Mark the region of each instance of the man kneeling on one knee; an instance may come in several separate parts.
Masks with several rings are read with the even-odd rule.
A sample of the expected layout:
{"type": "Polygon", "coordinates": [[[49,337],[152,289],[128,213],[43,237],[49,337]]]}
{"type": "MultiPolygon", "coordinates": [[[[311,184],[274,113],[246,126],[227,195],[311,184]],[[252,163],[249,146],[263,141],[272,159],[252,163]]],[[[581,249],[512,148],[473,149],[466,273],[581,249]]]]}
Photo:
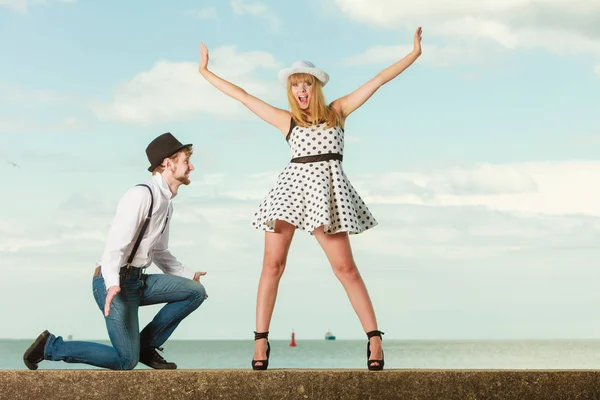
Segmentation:
{"type": "Polygon", "coordinates": [[[177,369],[176,363],[166,361],[158,352],[182,320],[199,307],[207,297],[204,286],[200,282],[200,277],[206,272],[195,272],[186,267],[174,257],[168,249],[169,227],[173,211],[172,200],[177,194],[179,187],[190,183],[189,175],[194,169],[190,159],[192,152],[192,144],[184,145],[169,132],[156,138],[148,145],[146,152],[150,165],[151,179],[128,190],[120,201],[107,238],[105,249],[93,276],[93,295],[98,306],[103,313],[112,346],[91,342],[65,341],[45,330],[24,353],[24,362],[29,369],[35,370],[41,360],[63,361],[70,363],[82,363],[117,370],[133,369],[139,362],[156,369],[177,369]],[[139,306],[167,303],[140,333],[138,317],[139,306]],[[146,268],[154,262],[165,274],[146,274],[146,268]]]}

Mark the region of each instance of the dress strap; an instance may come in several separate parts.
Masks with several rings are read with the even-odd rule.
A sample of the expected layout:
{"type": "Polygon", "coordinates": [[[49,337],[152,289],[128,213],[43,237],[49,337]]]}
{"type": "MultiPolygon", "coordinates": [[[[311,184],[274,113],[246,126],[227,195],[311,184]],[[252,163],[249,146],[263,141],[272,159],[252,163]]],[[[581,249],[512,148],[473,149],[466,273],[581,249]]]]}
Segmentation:
{"type": "Polygon", "coordinates": [[[291,118],[290,127],[288,132],[286,136],[286,141],[289,141],[289,139],[291,135],[291,133],[294,127],[296,127],[296,123],[293,117],[293,115],[291,118]]]}

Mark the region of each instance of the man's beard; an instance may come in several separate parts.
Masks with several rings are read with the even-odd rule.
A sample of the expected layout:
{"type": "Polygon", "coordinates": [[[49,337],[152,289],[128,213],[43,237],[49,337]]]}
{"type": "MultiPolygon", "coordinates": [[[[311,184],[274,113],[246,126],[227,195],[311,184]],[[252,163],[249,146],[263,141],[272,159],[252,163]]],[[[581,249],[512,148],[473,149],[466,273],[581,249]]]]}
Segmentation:
{"type": "Polygon", "coordinates": [[[175,178],[178,180],[176,181],[178,181],[185,185],[189,185],[191,182],[191,181],[188,176],[183,175],[180,177],[175,178]]]}
{"type": "Polygon", "coordinates": [[[176,167],[173,167],[172,166],[171,171],[175,179],[181,183],[185,185],[189,185],[191,182],[189,178],[189,177],[184,174],[183,174],[180,176],[175,176],[176,170],[177,170],[176,167]]]}

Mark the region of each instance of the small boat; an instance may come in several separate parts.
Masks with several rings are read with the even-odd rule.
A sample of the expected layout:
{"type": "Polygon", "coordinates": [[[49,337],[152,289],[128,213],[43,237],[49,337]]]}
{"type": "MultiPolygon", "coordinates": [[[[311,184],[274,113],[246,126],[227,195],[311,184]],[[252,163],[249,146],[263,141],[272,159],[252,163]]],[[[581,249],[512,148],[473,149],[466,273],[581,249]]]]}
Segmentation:
{"type": "Polygon", "coordinates": [[[336,336],[332,334],[331,330],[328,330],[325,335],[325,340],[336,340],[336,336]]]}

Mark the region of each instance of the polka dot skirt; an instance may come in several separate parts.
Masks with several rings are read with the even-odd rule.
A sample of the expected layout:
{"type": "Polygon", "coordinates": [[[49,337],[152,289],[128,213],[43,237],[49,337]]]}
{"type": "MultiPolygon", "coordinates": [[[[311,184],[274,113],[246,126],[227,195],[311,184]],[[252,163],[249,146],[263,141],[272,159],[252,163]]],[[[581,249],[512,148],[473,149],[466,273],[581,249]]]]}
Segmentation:
{"type": "MultiPolygon", "coordinates": [[[[259,207],[252,224],[257,229],[274,232],[275,220],[283,220],[292,224],[297,228],[310,232],[323,225],[325,233],[331,234],[341,232],[357,234],[377,225],[376,221],[361,198],[351,184],[342,169],[342,163],[339,159],[307,163],[290,163],[279,175],[276,185],[268,194],[259,207]]],[[[292,158],[330,153],[343,154],[344,134],[342,128],[326,128],[325,124],[306,127],[292,126],[288,138],[291,148],[292,158]]]]}

